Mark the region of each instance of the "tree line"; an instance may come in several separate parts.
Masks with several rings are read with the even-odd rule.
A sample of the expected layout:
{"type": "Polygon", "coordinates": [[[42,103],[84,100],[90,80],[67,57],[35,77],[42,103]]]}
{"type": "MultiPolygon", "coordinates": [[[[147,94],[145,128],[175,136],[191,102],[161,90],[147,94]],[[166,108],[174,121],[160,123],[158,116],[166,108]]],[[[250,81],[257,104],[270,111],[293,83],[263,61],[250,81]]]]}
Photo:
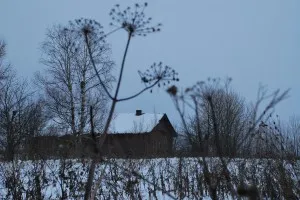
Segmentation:
{"type": "Polygon", "coordinates": [[[221,79],[209,79],[205,82],[203,81],[190,88],[187,88],[184,95],[175,97],[175,102],[182,117],[183,124],[179,131],[181,134],[178,139],[177,145],[178,153],[183,153],[193,156],[201,155],[206,156],[218,156],[222,154],[227,157],[260,158],[273,158],[283,156],[286,158],[299,156],[299,118],[295,117],[291,117],[289,121],[282,121],[279,116],[274,113],[273,106],[287,97],[287,91],[280,94],[278,90],[269,96],[265,87],[259,89],[259,97],[255,104],[247,102],[245,98],[241,97],[230,85],[232,80],[228,78],[222,81],[221,79]],[[179,101],[182,101],[189,110],[193,112],[183,113],[183,107],[179,107],[179,101]],[[266,108],[258,106],[264,101],[268,104],[266,108]]]}
{"type": "MultiPolygon", "coordinates": [[[[1,73],[0,107],[1,131],[1,151],[5,159],[12,160],[17,153],[24,146],[24,142],[32,137],[40,135],[53,135],[68,134],[79,135],[90,130],[88,119],[89,115],[89,107],[92,105],[96,131],[101,132],[106,114],[108,99],[99,85],[85,45],[83,39],[79,37],[77,32],[73,31],[70,23],[69,27],[57,25],[47,31],[46,38],[41,47],[43,55],[40,62],[46,66],[45,70],[36,72],[32,81],[22,80],[18,78],[16,72],[11,65],[5,60],[6,48],[4,41],[1,41],[0,67],[1,73]]],[[[109,89],[114,81],[114,77],[111,72],[115,63],[111,59],[111,51],[108,44],[97,34],[93,39],[91,47],[94,61],[97,67],[97,73],[104,77],[104,82],[109,89]]]]}

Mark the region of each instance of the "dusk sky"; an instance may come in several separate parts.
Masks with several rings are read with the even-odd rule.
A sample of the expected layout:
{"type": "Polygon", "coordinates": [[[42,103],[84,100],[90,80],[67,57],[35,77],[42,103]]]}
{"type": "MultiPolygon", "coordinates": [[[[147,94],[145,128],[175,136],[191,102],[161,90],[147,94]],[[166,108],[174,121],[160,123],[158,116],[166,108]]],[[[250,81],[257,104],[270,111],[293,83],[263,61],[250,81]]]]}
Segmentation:
{"type": "MultiPolygon", "coordinates": [[[[177,84],[180,88],[184,88],[209,77],[232,78],[234,89],[249,101],[255,101],[258,87],[260,83],[268,86],[270,92],[276,89],[286,89],[291,88],[290,97],[279,105],[276,109],[276,113],[284,120],[293,115],[300,115],[300,12],[300,0],[226,0],[193,0],[186,1],[159,0],[148,2],[149,6],[145,11],[146,15],[153,18],[153,23],[163,23],[161,33],[150,34],[146,37],[135,37],[130,47],[123,84],[119,95],[131,94],[144,87],[139,78],[137,71],[147,69],[152,63],[161,61],[178,71],[180,80],[177,84]]],[[[21,1],[2,0],[0,4],[0,36],[7,44],[7,59],[17,71],[18,75],[30,80],[36,71],[42,70],[46,67],[39,62],[41,57],[40,45],[44,41],[46,30],[56,24],[66,25],[68,21],[83,17],[94,19],[101,23],[107,32],[111,31],[109,13],[110,9],[117,3],[122,7],[132,6],[136,1],[99,1],[59,0],[43,1],[39,0],[21,1]]],[[[179,119],[170,98],[163,89],[154,88],[152,95],[148,92],[133,100],[120,103],[117,107],[117,112],[133,112],[137,109],[141,109],[145,112],[167,113],[172,120],[179,119]]],[[[118,72],[126,42],[127,34],[123,29],[108,37],[108,41],[111,45],[113,59],[116,63],[115,74],[118,72]]]]}

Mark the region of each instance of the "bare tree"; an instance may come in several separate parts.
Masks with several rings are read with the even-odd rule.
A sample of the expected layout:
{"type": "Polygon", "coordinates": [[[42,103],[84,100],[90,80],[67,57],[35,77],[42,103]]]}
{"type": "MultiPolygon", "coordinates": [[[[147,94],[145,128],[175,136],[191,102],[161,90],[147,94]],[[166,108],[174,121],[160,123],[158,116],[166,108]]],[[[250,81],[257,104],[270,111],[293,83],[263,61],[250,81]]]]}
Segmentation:
{"type": "Polygon", "coordinates": [[[2,83],[1,80],[2,82],[3,78],[4,80],[7,74],[8,69],[9,71],[9,64],[5,64],[4,61],[4,60],[6,53],[6,45],[4,41],[0,40],[0,88],[2,83]]]}
{"type": "Polygon", "coordinates": [[[1,40],[0,41],[0,58],[3,59],[4,55],[5,57],[6,52],[5,48],[6,46],[5,42],[1,40]]]}
{"type": "Polygon", "coordinates": [[[286,131],[285,129],[286,134],[285,134],[288,139],[288,143],[287,146],[289,149],[291,153],[292,153],[299,158],[300,156],[300,117],[298,116],[292,116],[289,120],[286,126],[286,131]]]}
{"type": "MultiPolygon", "coordinates": [[[[33,136],[39,132],[43,126],[42,111],[40,102],[33,100],[33,93],[29,92],[28,84],[24,81],[20,81],[14,72],[9,65],[2,65],[0,67],[2,74],[2,78],[0,81],[0,141],[1,147],[5,153],[5,158],[9,160],[13,160],[15,156],[23,146],[25,141],[28,137],[33,136]]],[[[4,46],[1,51],[5,51],[4,46]]]]}
{"type": "Polygon", "coordinates": [[[208,96],[211,96],[215,111],[215,115],[218,126],[218,131],[220,134],[220,147],[223,154],[227,156],[236,156],[242,152],[238,149],[238,145],[242,138],[249,128],[249,124],[251,113],[243,98],[242,98],[230,88],[230,79],[226,80],[224,87],[216,78],[207,84],[201,84],[198,96],[192,94],[193,102],[197,109],[197,116],[191,117],[190,126],[192,128],[194,148],[195,151],[201,151],[198,153],[203,153],[206,155],[213,155],[217,152],[214,143],[216,135],[215,134],[213,124],[213,115],[208,96]]]}
{"type": "Polygon", "coordinates": [[[252,138],[260,121],[270,112],[275,105],[287,97],[288,90],[280,94],[279,90],[269,95],[267,94],[265,90],[260,90],[257,101],[254,105],[250,116],[250,126],[245,124],[249,123],[244,121],[249,119],[249,116],[242,114],[246,111],[243,111],[241,101],[233,95],[228,95],[227,84],[229,82],[225,82],[225,87],[216,88],[214,83],[218,80],[213,80],[213,85],[206,85],[205,82],[199,82],[192,87],[186,89],[184,93],[179,94],[177,87],[173,86],[167,90],[174,102],[176,108],[180,116],[188,141],[199,148],[199,144],[203,145],[207,148],[204,144],[208,141],[209,137],[213,136],[212,143],[215,149],[218,161],[215,167],[219,170],[216,176],[210,176],[213,172],[209,165],[206,155],[202,155],[198,160],[199,164],[202,168],[204,179],[211,197],[213,199],[219,199],[217,190],[223,179],[225,180],[227,189],[233,198],[237,198],[236,183],[235,183],[228,167],[231,158],[223,152],[224,148],[222,141],[224,138],[223,134],[231,140],[233,139],[235,150],[237,150],[243,146],[243,142],[252,138]],[[193,114],[196,127],[197,128],[193,129],[190,128],[187,115],[192,112],[193,114]],[[262,113],[258,115],[260,103],[268,99],[270,99],[262,113]],[[198,143],[192,142],[194,138],[198,139],[198,143]],[[186,106],[189,110],[188,114],[186,106]],[[205,134],[209,132],[209,136],[205,134]],[[236,137],[239,139],[234,139],[236,137]]]}
{"type": "MultiPolygon", "coordinates": [[[[55,26],[47,31],[47,37],[42,46],[42,50],[44,54],[41,62],[47,66],[43,75],[36,73],[36,79],[38,84],[44,91],[46,105],[48,110],[51,115],[52,119],[62,130],[76,134],[81,134],[88,131],[87,121],[88,117],[88,107],[92,105],[95,110],[96,118],[100,118],[104,115],[106,108],[107,97],[101,88],[97,87],[99,85],[96,81],[96,76],[88,54],[88,50],[84,44],[82,37],[78,37],[77,30],[71,30],[72,23],[68,26],[55,26]]],[[[97,73],[101,74],[104,78],[104,83],[108,89],[113,79],[111,72],[113,64],[110,58],[110,47],[101,39],[102,35],[100,33],[92,39],[93,45],[91,45],[91,51],[97,65],[97,73]]]]}

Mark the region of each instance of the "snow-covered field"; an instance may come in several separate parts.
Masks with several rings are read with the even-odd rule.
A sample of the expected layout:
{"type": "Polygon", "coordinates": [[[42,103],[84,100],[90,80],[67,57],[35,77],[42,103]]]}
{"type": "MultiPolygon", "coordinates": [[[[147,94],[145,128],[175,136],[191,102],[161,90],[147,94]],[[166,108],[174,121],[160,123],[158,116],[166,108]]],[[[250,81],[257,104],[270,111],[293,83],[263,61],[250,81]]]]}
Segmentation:
{"type": "MultiPolygon", "coordinates": [[[[96,199],[179,199],[210,199],[207,183],[204,176],[203,169],[203,160],[200,158],[167,158],[162,159],[124,160],[122,159],[110,160],[104,163],[98,164],[93,189],[96,199]]],[[[43,199],[83,199],[85,182],[87,177],[90,161],[86,160],[38,160],[36,161],[26,161],[4,162],[0,163],[0,193],[2,199],[15,199],[19,197],[22,199],[36,199],[39,195],[43,199]]],[[[229,162],[228,166],[231,176],[232,184],[236,187],[242,183],[250,185],[256,185],[259,189],[261,197],[266,197],[270,194],[275,193],[284,196],[287,184],[297,196],[299,199],[299,189],[300,166],[299,162],[283,162],[265,159],[265,160],[252,159],[252,160],[235,159],[229,162]]],[[[207,158],[206,161],[208,165],[211,184],[217,188],[219,199],[231,199],[230,195],[219,159],[217,158],[207,158]]]]}

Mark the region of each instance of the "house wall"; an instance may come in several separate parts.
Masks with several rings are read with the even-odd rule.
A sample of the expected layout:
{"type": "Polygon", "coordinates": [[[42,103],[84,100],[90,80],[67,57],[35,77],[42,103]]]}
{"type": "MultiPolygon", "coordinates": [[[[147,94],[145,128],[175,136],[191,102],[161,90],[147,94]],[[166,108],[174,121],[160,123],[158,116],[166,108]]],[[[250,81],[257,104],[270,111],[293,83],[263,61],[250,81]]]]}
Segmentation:
{"type": "Polygon", "coordinates": [[[29,159],[36,159],[64,157],[69,157],[69,156],[74,148],[74,140],[72,136],[66,136],[62,137],[54,136],[40,136],[36,137],[33,137],[28,140],[27,141],[23,150],[21,153],[24,158],[29,159]]]}
{"type": "Polygon", "coordinates": [[[136,134],[114,134],[108,135],[107,141],[104,145],[103,150],[104,148],[104,154],[110,157],[126,157],[130,158],[151,157],[164,156],[169,155],[172,151],[172,139],[167,136],[168,134],[160,131],[156,131],[156,132],[136,134]]]}
{"type": "MultiPolygon", "coordinates": [[[[172,154],[172,136],[166,132],[157,130],[149,133],[131,134],[108,134],[105,142],[102,148],[102,154],[107,157],[126,158],[146,158],[166,156],[172,154]]],[[[79,158],[90,157],[96,153],[93,141],[90,135],[82,135],[78,137],[70,135],[60,137],[56,136],[44,136],[34,137],[29,140],[26,145],[23,152],[23,156],[27,159],[52,158],[64,157],[67,158],[79,158]]],[[[99,145],[103,139],[103,135],[96,138],[99,145]]]]}
{"type": "MultiPolygon", "coordinates": [[[[173,143],[173,139],[176,133],[165,113],[150,133],[136,133],[108,134],[105,142],[102,148],[100,154],[108,157],[131,158],[140,158],[163,157],[172,155],[173,143]]],[[[57,136],[41,136],[30,138],[25,145],[23,153],[25,158],[59,158],[57,157],[76,158],[91,157],[99,153],[96,150],[94,141],[89,134],[77,136],[67,135],[61,137],[57,136]]],[[[104,138],[104,134],[97,137],[97,145],[101,144],[104,138]]]]}

